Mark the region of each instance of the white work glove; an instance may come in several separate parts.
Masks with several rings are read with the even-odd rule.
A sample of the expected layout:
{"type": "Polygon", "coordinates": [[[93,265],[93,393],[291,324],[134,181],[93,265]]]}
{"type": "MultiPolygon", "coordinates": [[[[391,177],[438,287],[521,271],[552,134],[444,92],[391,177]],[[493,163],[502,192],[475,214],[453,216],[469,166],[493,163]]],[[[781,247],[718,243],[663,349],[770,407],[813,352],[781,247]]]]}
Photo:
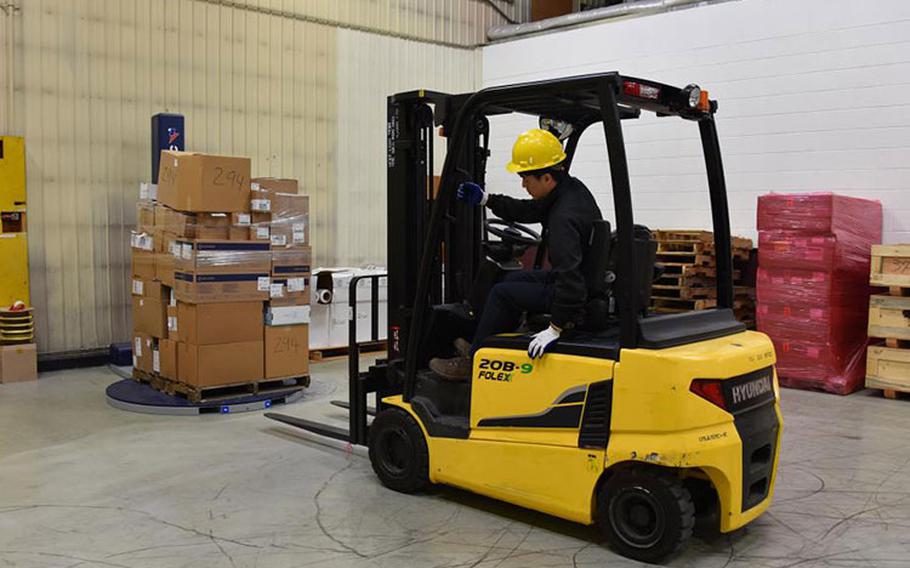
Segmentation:
{"type": "Polygon", "coordinates": [[[560,337],[561,330],[560,330],[551,325],[534,335],[528,347],[528,354],[531,359],[539,358],[545,353],[546,349],[560,337]]]}

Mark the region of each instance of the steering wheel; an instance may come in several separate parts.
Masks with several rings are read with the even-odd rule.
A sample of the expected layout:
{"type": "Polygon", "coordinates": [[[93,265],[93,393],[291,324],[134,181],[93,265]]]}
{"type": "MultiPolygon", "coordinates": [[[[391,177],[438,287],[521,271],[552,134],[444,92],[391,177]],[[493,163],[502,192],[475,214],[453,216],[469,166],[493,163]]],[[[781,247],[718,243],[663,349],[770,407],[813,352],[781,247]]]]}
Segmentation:
{"type": "Polygon", "coordinates": [[[533,246],[538,246],[542,243],[540,234],[525,226],[520,224],[499,219],[486,219],[484,225],[486,231],[498,237],[507,244],[533,246]]]}

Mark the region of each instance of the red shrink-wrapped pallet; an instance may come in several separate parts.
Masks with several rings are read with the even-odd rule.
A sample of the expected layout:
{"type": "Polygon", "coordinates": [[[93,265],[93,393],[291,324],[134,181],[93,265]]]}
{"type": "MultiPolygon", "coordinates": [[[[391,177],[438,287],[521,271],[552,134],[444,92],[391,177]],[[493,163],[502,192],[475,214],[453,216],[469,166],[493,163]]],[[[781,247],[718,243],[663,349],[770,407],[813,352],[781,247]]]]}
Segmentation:
{"type": "Polygon", "coordinates": [[[870,289],[868,282],[871,245],[881,241],[882,212],[880,202],[825,193],[811,194],[773,194],[761,196],[758,203],[759,267],[757,278],[757,328],[770,336],[775,345],[778,360],[777,371],[782,385],[797,388],[818,389],[840,394],[848,394],[862,387],[865,367],[866,335],[870,289]]]}

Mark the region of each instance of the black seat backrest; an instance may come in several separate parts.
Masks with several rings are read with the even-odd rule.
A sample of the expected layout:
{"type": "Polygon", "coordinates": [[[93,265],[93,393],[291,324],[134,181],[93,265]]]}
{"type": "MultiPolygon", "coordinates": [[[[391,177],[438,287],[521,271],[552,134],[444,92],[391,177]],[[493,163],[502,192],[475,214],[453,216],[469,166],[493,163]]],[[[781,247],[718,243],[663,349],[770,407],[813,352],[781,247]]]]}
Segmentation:
{"type": "MultiPolygon", "coordinates": [[[[635,224],[633,230],[633,243],[637,274],[634,278],[639,292],[639,307],[642,313],[646,313],[650,303],[656,257],[657,243],[653,238],[650,230],[645,226],[635,224]]],[[[611,236],[612,243],[610,256],[607,271],[616,274],[617,268],[618,254],[615,234],[611,236]]]]}
{"type": "Polygon", "coordinates": [[[610,222],[606,220],[597,220],[592,223],[592,229],[589,237],[580,269],[585,279],[588,292],[590,297],[604,296],[608,288],[607,277],[610,261],[612,239],[611,226],[610,222]]]}

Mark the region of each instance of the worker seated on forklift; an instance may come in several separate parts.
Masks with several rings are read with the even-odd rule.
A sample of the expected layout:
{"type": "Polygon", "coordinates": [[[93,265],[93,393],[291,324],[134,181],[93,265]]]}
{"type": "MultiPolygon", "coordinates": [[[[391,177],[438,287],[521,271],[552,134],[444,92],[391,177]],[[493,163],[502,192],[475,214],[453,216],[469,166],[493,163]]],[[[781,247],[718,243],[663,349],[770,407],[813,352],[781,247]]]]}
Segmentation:
{"type": "Polygon", "coordinates": [[[459,356],[450,359],[434,358],[429,362],[430,369],[443,378],[459,381],[469,379],[472,368],[472,357],[487,336],[516,330],[524,312],[551,313],[550,325],[533,336],[528,348],[528,355],[533,359],[542,356],[564,331],[572,329],[581,319],[588,293],[581,269],[587,249],[586,244],[594,222],[602,219],[601,213],[591,193],[581,181],[568,175],[564,167],[566,156],[561,143],[552,133],[541,129],[532,129],[520,135],[513,146],[512,159],[505,168],[510,172],[518,174],[531,199],[516,199],[508,196],[487,194],[481,186],[472,182],[463,183],[457,190],[457,198],[472,205],[489,207],[494,214],[506,221],[521,223],[541,223],[544,229],[542,246],[547,250],[551,268],[547,270],[525,270],[513,272],[493,287],[485,303],[471,344],[460,338],[454,343],[459,356]]]}

